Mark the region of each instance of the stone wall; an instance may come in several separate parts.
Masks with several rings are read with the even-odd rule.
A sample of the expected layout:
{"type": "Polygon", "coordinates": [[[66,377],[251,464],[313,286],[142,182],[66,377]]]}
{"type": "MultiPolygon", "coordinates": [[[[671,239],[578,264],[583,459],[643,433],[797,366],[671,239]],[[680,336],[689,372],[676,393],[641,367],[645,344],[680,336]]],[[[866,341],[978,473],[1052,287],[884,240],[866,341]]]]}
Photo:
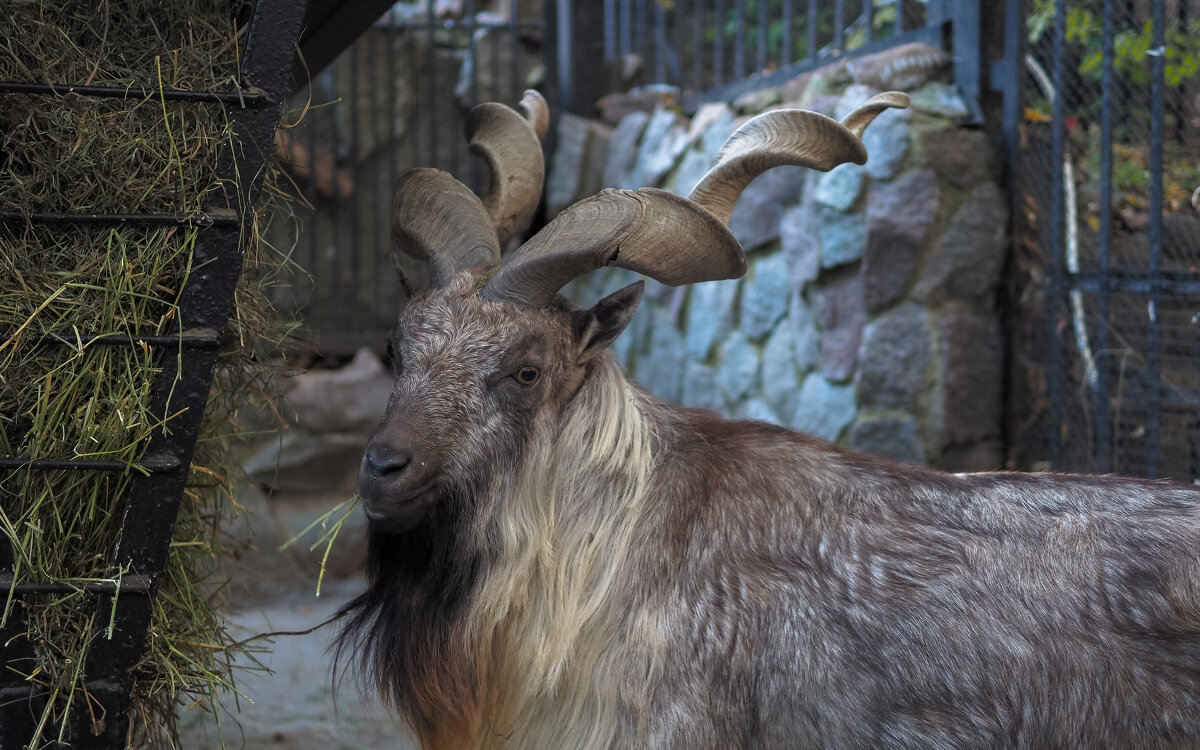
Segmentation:
{"type": "MultiPolygon", "coordinates": [[[[864,166],[843,165],[826,174],[786,166],[772,170],[751,183],[736,206],[730,225],[748,253],[749,271],[742,279],[669,288],[650,281],[641,310],[614,348],[631,375],[650,391],[666,399],[735,416],[768,420],[866,452],[956,470],[997,468],[1000,463],[1002,342],[996,305],[999,277],[1006,247],[1007,203],[997,183],[994,153],[983,131],[957,124],[968,112],[952,84],[930,82],[911,92],[912,108],[884,111],[864,133],[870,161],[864,166]]],[[[773,106],[799,106],[840,118],[877,91],[850,79],[844,65],[804,76],[777,90],[756,93],[733,106],[705,105],[689,120],[678,113],[669,97],[659,97],[651,110],[628,112],[615,127],[568,117],[561,121],[547,196],[554,211],[603,187],[659,186],[685,195],[712,163],[723,140],[749,115],[773,106]]],[[[638,278],[630,271],[602,270],[576,283],[570,292],[584,305],[638,278]]]]}

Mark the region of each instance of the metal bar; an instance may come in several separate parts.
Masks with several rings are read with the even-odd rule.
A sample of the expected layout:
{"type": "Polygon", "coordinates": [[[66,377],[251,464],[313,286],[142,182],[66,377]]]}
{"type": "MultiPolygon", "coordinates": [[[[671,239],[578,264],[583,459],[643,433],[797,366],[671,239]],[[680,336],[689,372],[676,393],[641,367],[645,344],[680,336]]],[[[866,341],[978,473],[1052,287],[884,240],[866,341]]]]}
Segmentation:
{"type": "Polygon", "coordinates": [[[20,597],[36,595],[57,594],[68,595],[82,593],[97,595],[117,596],[124,595],[151,596],[153,586],[148,578],[138,575],[123,576],[120,580],[91,581],[75,584],[64,582],[25,582],[13,584],[13,577],[0,572],[0,591],[11,592],[13,596],[20,597]]]}
{"type": "Polygon", "coordinates": [[[648,77],[651,64],[650,60],[649,37],[647,32],[648,20],[648,11],[647,0],[635,0],[635,18],[634,45],[640,60],[640,67],[639,71],[642,77],[639,82],[643,82],[648,77]]]}
{"type": "Polygon", "coordinates": [[[510,3],[510,16],[508,30],[510,49],[510,84],[509,101],[515,102],[520,99],[523,87],[520,75],[519,36],[519,27],[517,23],[517,3],[510,3]]]}
{"type": "Polygon", "coordinates": [[[204,228],[212,226],[239,226],[241,219],[234,212],[221,209],[210,212],[189,215],[185,214],[130,213],[120,214],[103,214],[84,212],[36,212],[28,214],[9,210],[0,211],[0,222],[48,223],[93,225],[98,224],[130,224],[153,225],[192,226],[204,228]]]}
{"type": "Polygon", "coordinates": [[[10,81],[0,81],[0,94],[16,94],[66,96],[73,94],[86,97],[105,98],[146,99],[150,98],[197,103],[214,103],[247,107],[263,107],[279,104],[278,100],[257,89],[231,92],[209,92],[139,87],[118,87],[75,84],[46,84],[10,81]]]}
{"type": "Polygon", "coordinates": [[[896,9],[895,14],[895,20],[893,36],[896,36],[905,30],[905,20],[904,15],[903,0],[893,0],[896,9]]]}
{"type": "Polygon", "coordinates": [[[724,20],[725,12],[723,0],[715,0],[715,15],[714,24],[715,28],[714,45],[713,80],[713,86],[718,87],[724,83],[724,20]]]}
{"type": "MultiPolygon", "coordinates": [[[[1114,41],[1115,34],[1113,0],[1104,0],[1103,10],[1101,125],[1100,154],[1101,158],[1100,215],[1100,235],[1097,272],[1101,278],[1107,278],[1110,271],[1110,257],[1112,234],[1113,125],[1114,41]]],[[[1093,409],[1095,417],[1094,469],[1100,473],[1111,472],[1111,427],[1109,417],[1109,376],[1103,369],[1098,375],[1093,393],[1093,409]]],[[[1097,324],[1094,331],[1097,352],[1106,352],[1109,347],[1109,288],[1105,283],[1097,292],[1097,324]]]]}
{"type": "Polygon", "coordinates": [[[865,17],[864,38],[864,43],[868,44],[872,41],[873,37],[874,0],[864,0],[862,13],[860,17],[865,17]]]}
{"type": "Polygon", "coordinates": [[[603,0],[604,18],[604,62],[610,63],[617,59],[617,33],[616,0],[603,0]]]}
{"type": "Polygon", "coordinates": [[[633,48],[632,25],[632,0],[620,0],[620,34],[619,41],[620,55],[623,60],[632,53],[633,48]]]}
{"type": "Polygon", "coordinates": [[[818,18],[817,5],[818,0],[808,0],[807,37],[807,59],[814,62],[817,58],[817,22],[818,18]]]}
{"type": "MultiPolygon", "coordinates": [[[[482,29],[506,29],[514,25],[508,20],[504,21],[476,21],[475,28],[482,29]]],[[[402,29],[424,29],[428,26],[428,21],[398,20],[393,23],[394,27],[402,29]]],[[[530,29],[544,28],[544,23],[540,21],[519,21],[516,25],[521,28],[530,29]]]]}
{"type": "Polygon", "coordinates": [[[657,82],[666,82],[667,75],[666,52],[668,48],[665,24],[665,12],[663,6],[656,1],[653,7],[654,53],[655,71],[654,75],[657,82]]]}
{"type": "MultiPolygon", "coordinates": [[[[427,103],[425,111],[430,112],[436,112],[437,98],[437,87],[436,62],[434,36],[434,0],[427,0],[426,5],[427,20],[426,29],[426,58],[428,90],[426,99],[427,103]]],[[[438,144],[436,123],[430,123],[429,129],[430,147],[430,158],[433,162],[427,166],[438,167],[438,144]]]]}
{"type": "MultiPolygon", "coordinates": [[[[681,109],[686,113],[693,113],[701,104],[709,102],[729,101],[746,92],[781,85],[801,74],[821,67],[829,61],[825,58],[817,59],[805,58],[768,74],[751,76],[739,81],[700,92],[685,92],[681,99],[681,109]]],[[[877,39],[869,45],[865,45],[843,55],[843,59],[852,59],[890,48],[899,44],[918,42],[941,46],[942,42],[942,31],[940,27],[926,27],[907,32],[901,36],[877,39]]]]}
{"type": "Polygon", "coordinates": [[[702,0],[694,0],[692,18],[693,24],[692,37],[693,43],[691,48],[692,60],[692,88],[697,91],[706,88],[703,78],[703,7],[702,0]]]}
{"type": "MultiPolygon", "coordinates": [[[[1153,2],[1153,15],[1152,48],[1148,53],[1151,57],[1151,89],[1150,218],[1148,237],[1150,245],[1149,272],[1156,277],[1162,272],[1161,253],[1162,238],[1165,57],[1165,2],[1153,2]]],[[[1152,288],[1148,297],[1149,325],[1147,344],[1146,391],[1147,395],[1146,434],[1146,476],[1158,477],[1159,444],[1160,440],[1161,362],[1160,326],[1157,315],[1158,301],[1157,289],[1152,288]]]]}
{"type": "Polygon", "coordinates": [[[745,77],[745,15],[744,0],[735,0],[735,35],[734,58],[734,69],[733,76],[736,81],[745,77]]]}
{"type": "MultiPolygon", "coordinates": [[[[121,537],[114,560],[117,567],[148,577],[153,591],[167,558],[172,533],[219,353],[212,349],[186,349],[176,357],[164,357],[151,394],[152,413],[165,416],[183,410],[170,421],[170,434],[165,426],[149,438],[148,455],[173,455],[181,464],[177,471],[134,478],[126,501],[121,537]]],[[[95,735],[86,705],[79,705],[72,719],[72,745],[87,750],[122,746],[128,732],[130,696],[135,666],[141,657],[152,612],[151,597],[101,598],[98,603],[96,639],[83,670],[92,696],[101,703],[106,718],[103,731],[95,735]],[[107,623],[113,622],[113,638],[107,638],[107,623]]],[[[209,328],[223,332],[241,266],[240,230],[222,227],[202,233],[194,247],[192,270],[180,294],[180,316],[183,329],[209,328]]],[[[229,119],[238,141],[222,150],[217,172],[231,178],[240,174],[244,181],[227,180],[205,200],[209,210],[233,208],[244,215],[252,211],[272,148],[279,112],[277,108],[241,109],[230,105],[229,119]]],[[[304,4],[285,0],[258,0],[254,8],[240,69],[242,78],[279,98],[284,94],[304,13],[304,4]]]]}
{"type": "MultiPolygon", "coordinates": [[[[470,97],[469,106],[473,107],[480,103],[479,90],[479,64],[476,41],[477,20],[475,14],[475,0],[467,0],[466,8],[468,39],[468,54],[471,64],[470,97]]],[[[479,185],[481,181],[480,166],[478,159],[469,159],[472,185],[479,185]]],[[[394,178],[390,184],[395,184],[394,178]]],[[[516,7],[515,2],[512,7],[516,7]]]]}
{"type": "Polygon", "coordinates": [[[834,7],[834,33],[832,45],[835,54],[841,54],[844,50],[844,0],[835,0],[834,7]]]}
{"type": "Polygon", "coordinates": [[[1200,279],[1185,272],[1168,273],[1163,271],[1156,274],[1148,272],[1133,274],[1114,275],[1110,270],[1108,274],[1097,272],[1084,272],[1066,275],[1073,285],[1085,292],[1099,292],[1103,290],[1124,294],[1142,296],[1159,296],[1200,297],[1200,279]]]}
{"type": "MultiPolygon", "coordinates": [[[[126,334],[81,334],[63,332],[59,333],[52,332],[33,335],[26,340],[29,345],[37,346],[41,345],[83,347],[94,345],[116,346],[144,344],[152,346],[177,346],[189,348],[214,349],[220,346],[220,338],[214,331],[191,331],[180,334],[160,334],[148,335],[126,334]]],[[[10,335],[0,337],[0,342],[8,342],[19,337],[10,335]]]]}
{"type": "Polygon", "coordinates": [[[781,68],[787,66],[792,60],[792,37],[793,15],[792,0],[784,0],[782,11],[783,18],[780,63],[781,68]]]}
{"type": "MultiPolygon", "coordinates": [[[[1007,159],[1006,184],[1009,205],[1008,236],[1013,239],[1022,236],[1026,230],[1024,219],[1025,214],[1021,197],[1025,193],[1022,178],[1021,130],[1023,123],[1023,62],[1025,46],[1025,17],[1022,7],[1022,0],[1006,0],[1003,21],[1003,59],[998,65],[998,75],[992,76],[992,81],[1002,85],[1002,112],[1003,134],[1007,159]]],[[[1005,366],[1002,381],[1002,404],[1014,404],[1013,394],[1015,388],[1015,352],[1011,343],[1004,347],[1005,366]]],[[[1007,414],[1001,425],[1005,456],[1013,455],[1013,437],[1015,421],[1007,414]]],[[[1018,310],[1013,295],[1004,295],[1002,319],[1013,320],[1018,310]]],[[[1009,266],[1013,262],[1010,251],[1009,266]]]]}
{"type": "Polygon", "coordinates": [[[1064,202],[1063,160],[1065,151],[1064,134],[1064,105],[1063,88],[1065,69],[1065,35],[1066,17],[1065,0],[1055,0],[1056,19],[1053,32],[1053,84],[1052,145],[1051,168],[1052,175],[1050,233],[1048,240],[1049,260],[1049,288],[1046,302],[1047,316],[1045,333],[1049,350],[1047,362],[1047,393],[1049,414],[1048,457],[1050,469],[1057,469],[1061,466],[1062,446],[1063,398],[1062,379],[1063,345],[1059,336],[1062,311],[1064,264],[1063,242],[1064,202]]]}
{"type": "Polygon", "coordinates": [[[83,471],[119,472],[134,471],[148,474],[178,471],[181,462],[178,457],[170,455],[144,456],[136,462],[72,459],[57,459],[6,457],[0,456],[0,470],[22,470],[45,471],[68,470],[83,471]]]}
{"type": "MultiPolygon", "coordinates": [[[[955,14],[951,28],[953,48],[953,63],[955,80],[971,113],[970,122],[981,125],[983,118],[980,102],[982,79],[981,13],[980,0],[957,0],[954,6],[955,14]]],[[[935,4],[934,8],[941,8],[935,4]]]]}

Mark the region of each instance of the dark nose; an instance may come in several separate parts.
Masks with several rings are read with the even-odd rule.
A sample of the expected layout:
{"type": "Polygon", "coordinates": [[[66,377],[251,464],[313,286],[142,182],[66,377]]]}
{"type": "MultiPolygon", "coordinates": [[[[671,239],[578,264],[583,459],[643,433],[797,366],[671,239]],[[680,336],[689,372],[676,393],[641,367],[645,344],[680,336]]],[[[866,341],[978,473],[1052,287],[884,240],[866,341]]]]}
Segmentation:
{"type": "Polygon", "coordinates": [[[411,463],[412,457],[410,452],[398,449],[385,445],[373,445],[368,447],[364,455],[364,465],[368,474],[373,478],[379,478],[389,474],[402,471],[411,463]]]}

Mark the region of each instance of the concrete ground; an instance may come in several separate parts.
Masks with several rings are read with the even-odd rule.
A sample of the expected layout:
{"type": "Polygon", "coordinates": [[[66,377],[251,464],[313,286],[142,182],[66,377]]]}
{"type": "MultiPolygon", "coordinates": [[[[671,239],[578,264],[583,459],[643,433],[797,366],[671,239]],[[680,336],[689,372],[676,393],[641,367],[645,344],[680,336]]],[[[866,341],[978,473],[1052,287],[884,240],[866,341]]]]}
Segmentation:
{"type": "MultiPolygon", "coordinates": [[[[309,635],[277,636],[269,651],[255,655],[269,671],[246,669],[237,671],[238,692],[244,697],[226,695],[221,701],[221,716],[186,710],[181,716],[180,747],[186,750],[216,748],[237,750],[408,750],[416,747],[406,730],[372,701],[365,699],[348,679],[335,698],[331,687],[332,654],[325,652],[335,628],[327,626],[309,635]]],[[[328,618],[362,587],[358,580],[326,581],[320,598],[294,588],[252,607],[245,607],[234,613],[231,620],[234,637],[245,637],[264,632],[306,630],[328,618]]]]}

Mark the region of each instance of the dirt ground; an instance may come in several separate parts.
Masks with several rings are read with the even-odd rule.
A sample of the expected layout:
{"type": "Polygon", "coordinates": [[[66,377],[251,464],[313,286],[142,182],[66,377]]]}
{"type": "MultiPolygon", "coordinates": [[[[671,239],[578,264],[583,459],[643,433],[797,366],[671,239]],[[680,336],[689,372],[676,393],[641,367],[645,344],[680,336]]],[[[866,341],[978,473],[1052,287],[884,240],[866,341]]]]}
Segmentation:
{"type": "MultiPolygon", "coordinates": [[[[269,671],[250,669],[240,670],[237,677],[240,696],[228,695],[222,700],[220,717],[198,711],[182,713],[180,744],[185,750],[219,748],[238,750],[408,750],[416,747],[406,730],[370,700],[364,699],[350,682],[343,685],[335,699],[331,685],[332,654],[325,651],[335,630],[327,626],[308,635],[277,637],[270,651],[255,655],[269,671]]],[[[326,581],[320,598],[314,598],[312,590],[304,591],[290,587],[275,597],[236,611],[231,619],[235,635],[247,637],[261,632],[306,630],[329,617],[362,587],[361,580],[326,581]]]]}

